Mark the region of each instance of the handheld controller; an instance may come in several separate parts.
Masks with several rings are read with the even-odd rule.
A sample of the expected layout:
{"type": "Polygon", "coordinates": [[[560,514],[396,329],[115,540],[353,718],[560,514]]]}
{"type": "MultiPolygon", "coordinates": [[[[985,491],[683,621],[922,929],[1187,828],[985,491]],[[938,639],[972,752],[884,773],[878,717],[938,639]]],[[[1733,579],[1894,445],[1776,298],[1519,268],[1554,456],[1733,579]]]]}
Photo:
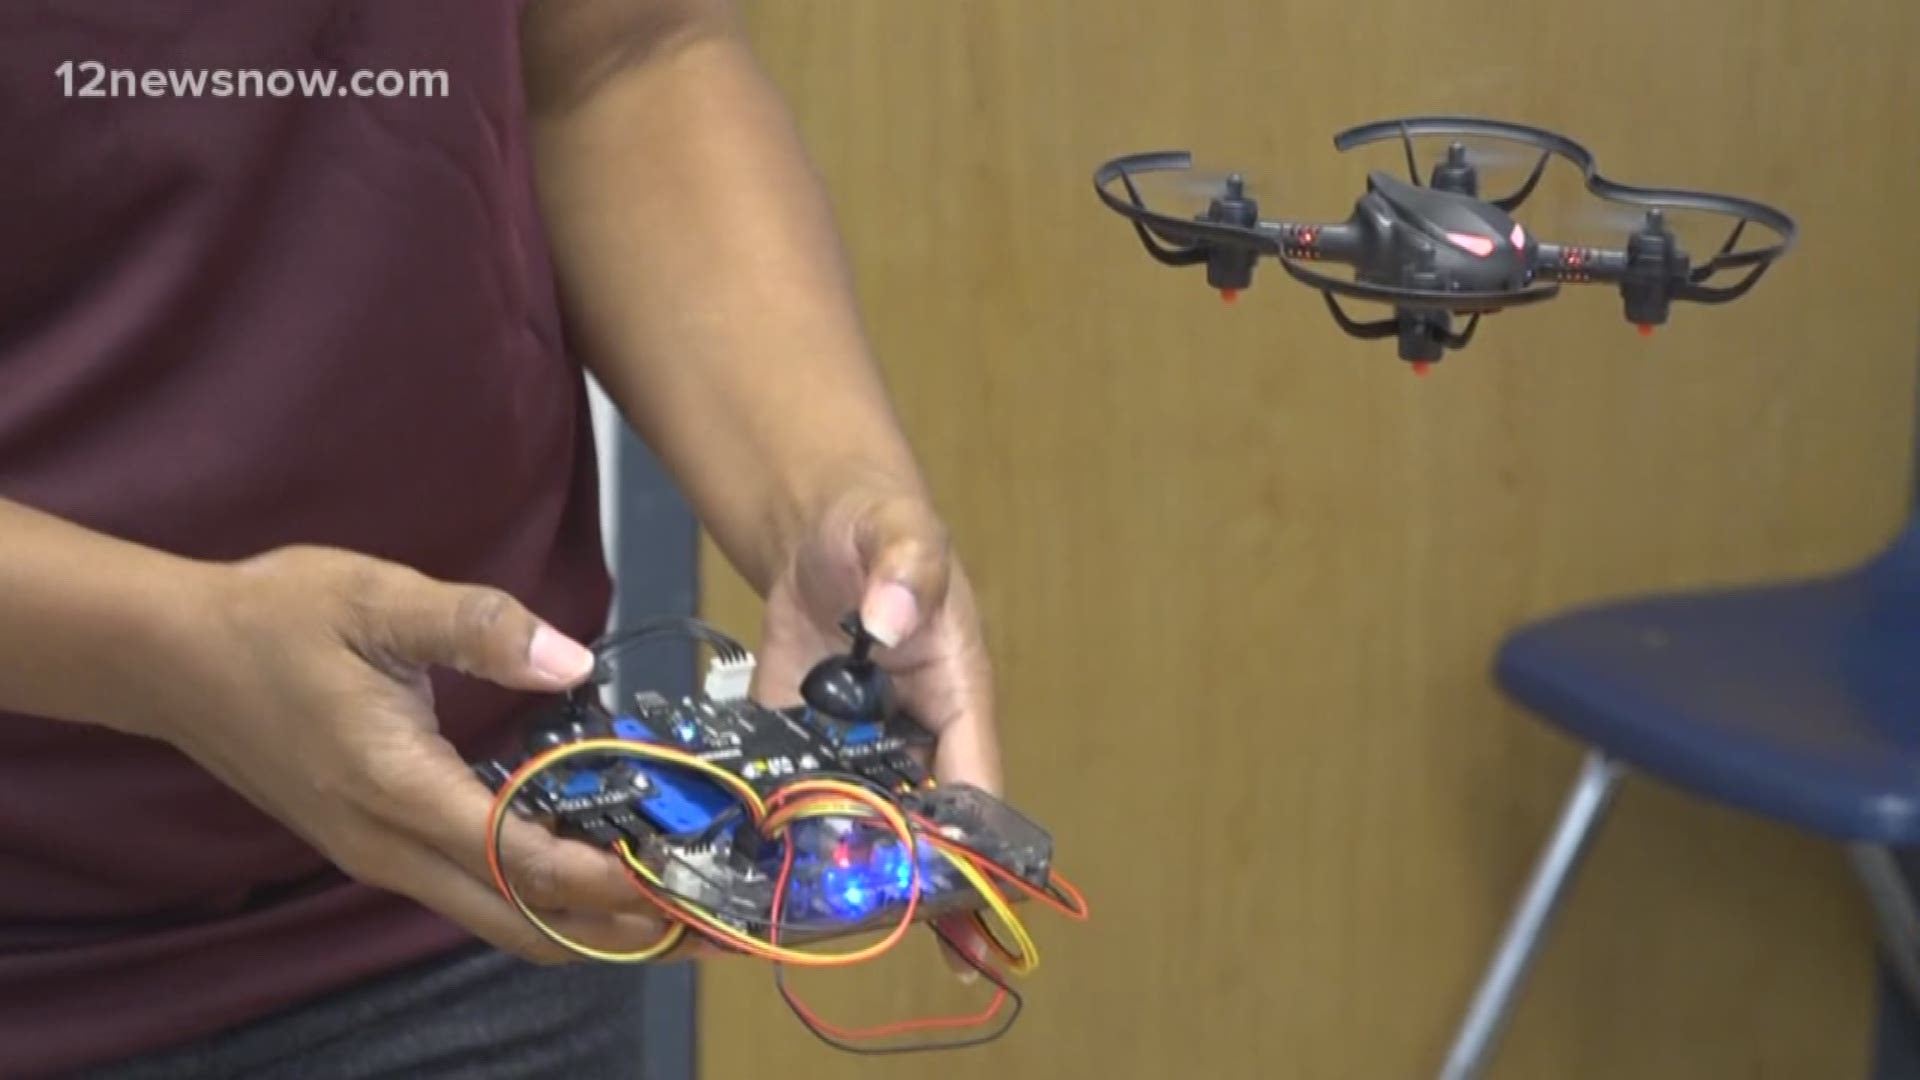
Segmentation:
{"type": "MultiPolygon", "coordinates": [[[[698,620],[664,620],[611,636],[595,648],[602,661],[591,684],[557,701],[530,731],[521,757],[475,763],[474,771],[496,794],[494,842],[509,811],[621,855],[637,887],[676,917],[675,942],[686,930],[725,950],[798,965],[820,956],[795,949],[893,929],[883,948],[914,924],[941,924],[956,916],[973,920],[1015,974],[1032,968],[1032,944],[1009,906],[1035,897],[1072,918],[1085,918],[1084,902],[1053,870],[1053,844],[1048,833],[1007,804],[975,786],[935,784],[921,760],[934,736],[897,708],[890,680],[873,658],[874,641],[852,615],[842,622],[852,648],[818,663],[802,681],[800,704],[777,709],[749,697],[755,659],[738,643],[698,620]],[[672,632],[689,634],[715,650],[703,689],[676,701],[646,690],[610,709],[601,699],[613,651],[672,632]],[[990,914],[1008,927],[1018,949],[986,923],[990,914]]],[[[575,949],[598,960],[644,960],[668,953],[671,941],[658,949],[626,957],[575,949]]],[[[497,873],[496,882],[523,913],[545,929],[497,873]]],[[[1003,973],[982,968],[1006,994],[1003,973]]],[[[858,950],[830,958],[836,963],[866,955],[858,950]]]]}

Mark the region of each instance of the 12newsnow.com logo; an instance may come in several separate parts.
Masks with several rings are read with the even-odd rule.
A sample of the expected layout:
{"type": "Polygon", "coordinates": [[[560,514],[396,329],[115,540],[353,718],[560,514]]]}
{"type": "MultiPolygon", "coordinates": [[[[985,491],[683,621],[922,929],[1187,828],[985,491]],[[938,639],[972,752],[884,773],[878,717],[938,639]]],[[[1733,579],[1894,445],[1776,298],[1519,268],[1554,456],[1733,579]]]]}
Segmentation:
{"type": "Polygon", "coordinates": [[[65,96],[82,98],[195,97],[230,98],[367,98],[446,97],[450,84],[445,71],[362,70],[345,73],[331,70],[189,69],[152,69],[139,71],[110,67],[99,61],[66,61],[55,72],[65,96]]]}

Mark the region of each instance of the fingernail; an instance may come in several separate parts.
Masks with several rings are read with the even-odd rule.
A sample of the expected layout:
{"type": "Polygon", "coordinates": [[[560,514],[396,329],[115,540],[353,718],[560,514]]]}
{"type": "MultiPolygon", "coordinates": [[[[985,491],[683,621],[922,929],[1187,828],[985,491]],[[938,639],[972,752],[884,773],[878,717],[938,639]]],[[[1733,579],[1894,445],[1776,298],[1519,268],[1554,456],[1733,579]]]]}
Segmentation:
{"type": "Polygon", "coordinates": [[[594,657],[590,650],[548,626],[542,625],[536,629],[529,646],[529,662],[542,675],[560,682],[573,683],[590,673],[594,665],[594,657]]]}
{"type": "Polygon", "coordinates": [[[896,582],[888,582],[870,592],[862,608],[861,620],[864,627],[882,646],[895,647],[913,631],[919,617],[917,601],[912,592],[905,586],[896,582]]]}

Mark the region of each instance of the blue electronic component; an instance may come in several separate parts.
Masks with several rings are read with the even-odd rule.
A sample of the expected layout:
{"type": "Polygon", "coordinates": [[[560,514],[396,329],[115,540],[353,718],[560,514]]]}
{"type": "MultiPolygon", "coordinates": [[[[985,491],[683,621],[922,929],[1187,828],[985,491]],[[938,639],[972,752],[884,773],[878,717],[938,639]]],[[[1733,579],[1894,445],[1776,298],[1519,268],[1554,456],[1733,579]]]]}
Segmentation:
{"type": "MultiPolygon", "coordinates": [[[[710,827],[716,818],[735,803],[734,796],[713,781],[683,768],[642,760],[635,765],[651,784],[652,790],[637,802],[637,811],[655,827],[671,835],[683,835],[701,832],[710,827]]],[[[650,729],[635,719],[622,717],[611,721],[617,738],[654,743],[661,741],[650,729]]]]}
{"type": "Polygon", "coordinates": [[[872,743],[878,741],[882,733],[881,725],[874,723],[861,723],[845,727],[839,734],[838,741],[843,745],[851,746],[872,743]]]}
{"type": "Polygon", "coordinates": [[[674,736],[684,745],[693,745],[699,737],[699,729],[696,723],[689,717],[676,713],[673,725],[674,736]]]}

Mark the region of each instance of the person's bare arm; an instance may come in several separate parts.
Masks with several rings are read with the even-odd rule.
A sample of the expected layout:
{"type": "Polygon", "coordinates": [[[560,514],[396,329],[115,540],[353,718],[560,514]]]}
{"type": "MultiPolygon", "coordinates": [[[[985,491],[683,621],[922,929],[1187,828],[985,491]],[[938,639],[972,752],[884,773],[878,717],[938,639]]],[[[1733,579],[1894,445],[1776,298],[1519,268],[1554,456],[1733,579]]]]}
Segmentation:
{"type": "Polygon", "coordinates": [[[659,453],[730,560],[762,593],[770,586],[807,515],[847,486],[870,485],[923,497],[921,478],[869,352],[829,203],[781,98],[753,57],[729,4],[710,0],[536,0],[523,19],[525,62],[541,195],[573,332],[587,364],[644,440],[659,453]]]}
{"type": "MultiPolygon", "coordinates": [[[[446,666],[517,689],[556,692],[580,683],[592,657],[497,589],[432,580],[403,567],[347,551],[293,546],[229,564],[188,559],[101,534],[11,500],[0,499],[0,712],[97,725],[171,745],[308,841],[349,875],[431,906],[496,945],[542,961],[570,957],[543,938],[497,893],[484,851],[491,799],[438,729],[424,686],[428,667],[446,666]]],[[[658,912],[635,894],[612,857],[515,819],[507,825],[501,863],[524,897],[578,937],[605,947],[638,948],[665,928],[658,912]]]]}
{"type": "Polygon", "coordinates": [[[210,567],[91,531],[19,503],[0,498],[0,709],[67,721],[95,723],[125,731],[150,731],[169,691],[168,671],[193,662],[193,625],[203,605],[210,567]]]}
{"type": "MultiPolygon", "coordinates": [[[[844,647],[835,622],[855,607],[878,640],[907,710],[940,737],[934,765],[941,778],[995,789],[1000,781],[991,672],[973,593],[891,406],[858,319],[853,288],[826,194],[780,96],[754,58],[730,4],[720,0],[536,0],[523,18],[523,43],[539,185],[573,340],[622,413],[663,460],[732,564],[767,600],[756,693],[789,699],[812,662],[844,647]]],[[[947,928],[970,954],[985,956],[986,943],[962,919],[947,928]]]]}

